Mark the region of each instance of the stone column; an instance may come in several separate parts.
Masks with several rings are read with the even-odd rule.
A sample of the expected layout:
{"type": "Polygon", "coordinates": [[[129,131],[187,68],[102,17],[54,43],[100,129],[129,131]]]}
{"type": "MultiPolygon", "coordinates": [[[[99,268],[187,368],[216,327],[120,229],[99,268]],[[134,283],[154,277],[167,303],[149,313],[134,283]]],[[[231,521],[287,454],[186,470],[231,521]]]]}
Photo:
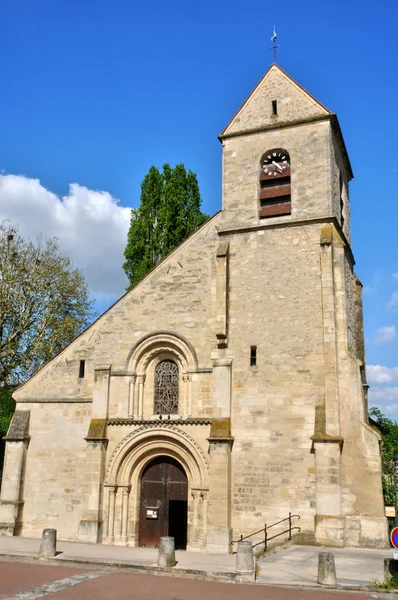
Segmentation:
{"type": "Polygon", "coordinates": [[[229,241],[221,241],[218,247],[216,255],[216,330],[217,344],[219,348],[225,348],[228,344],[228,323],[229,303],[228,292],[229,270],[229,241]]]}
{"type": "Polygon", "coordinates": [[[5,436],[6,445],[1,492],[0,519],[0,534],[12,536],[15,532],[15,527],[18,517],[20,505],[24,503],[20,496],[21,490],[21,482],[23,474],[26,453],[30,439],[28,434],[29,426],[30,411],[15,410],[14,414],[6,438],[5,436]]]}
{"type": "Polygon", "coordinates": [[[83,503],[82,518],[79,524],[78,535],[79,540],[88,542],[97,543],[101,541],[103,520],[103,486],[105,474],[106,453],[108,441],[106,437],[106,419],[92,419],[90,423],[88,434],[86,438],[87,443],[85,460],[82,467],[84,471],[83,498],[83,503]]]}
{"type": "Polygon", "coordinates": [[[232,366],[232,360],[229,358],[213,358],[213,372],[212,376],[213,382],[213,415],[218,418],[221,417],[230,418],[231,412],[231,388],[232,366]]]}
{"type": "Polygon", "coordinates": [[[131,487],[130,486],[122,488],[122,510],[121,533],[121,538],[126,544],[128,540],[128,513],[129,495],[131,487]]]}
{"type": "Polygon", "coordinates": [[[129,418],[133,418],[135,409],[134,402],[135,386],[136,376],[134,375],[129,378],[129,393],[128,412],[128,416],[129,418]]]}
{"type": "Polygon", "coordinates": [[[138,419],[143,419],[143,415],[144,393],[144,389],[145,375],[138,375],[137,377],[138,389],[138,419]]]}
{"type": "Polygon", "coordinates": [[[207,539],[208,517],[208,491],[201,491],[202,505],[202,523],[201,546],[206,548],[207,539]]]}
{"type": "Polygon", "coordinates": [[[93,393],[92,416],[94,418],[107,418],[108,414],[109,393],[111,365],[109,364],[95,366],[94,375],[94,388],[93,393]]]}
{"type": "Polygon", "coordinates": [[[323,325],[324,378],[324,430],[326,434],[334,436],[340,435],[339,399],[338,365],[337,348],[337,335],[335,289],[334,257],[333,246],[333,225],[326,225],[321,229],[320,248],[322,305],[323,325]]]}
{"type": "Polygon", "coordinates": [[[191,374],[186,376],[187,396],[188,401],[187,404],[187,416],[190,417],[192,416],[192,378],[191,374]]]}
{"type": "Polygon", "coordinates": [[[342,515],[341,498],[341,445],[342,441],[338,438],[334,439],[330,437],[313,436],[314,449],[315,453],[316,493],[315,536],[317,542],[324,545],[344,546],[344,519],[342,515]]]}
{"type": "Polygon", "coordinates": [[[115,507],[117,487],[115,486],[109,488],[109,492],[108,515],[108,527],[107,538],[113,543],[115,538],[114,536],[115,514],[115,507]]]}
{"type": "Polygon", "coordinates": [[[193,499],[193,514],[192,531],[190,537],[192,547],[193,546],[197,546],[199,543],[199,534],[198,536],[199,530],[199,510],[200,490],[192,490],[191,495],[193,499]]]}
{"type": "Polygon", "coordinates": [[[342,515],[341,498],[341,450],[343,442],[340,426],[339,387],[338,358],[338,330],[336,298],[340,292],[336,283],[334,237],[334,225],[328,224],[321,227],[320,244],[321,288],[322,297],[324,378],[324,398],[316,405],[315,418],[315,431],[312,437],[315,460],[316,494],[315,536],[317,543],[328,545],[344,546],[344,519],[342,515]]]}
{"type": "Polygon", "coordinates": [[[184,372],[182,375],[182,382],[180,398],[179,405],[179,411],[182,416],[187,416],[188,414],[188,395],[187,388],[188,390],[187,381],[187,376],[184,372]]]}
{"type": "Polygon", "coordinates": [[[213,419],[209,441],[209,506],[207,540],[207,550],[211,552],[231,552],[231,455],[231,448],[233,440],[230,434],[230,419],[213,419]]]}

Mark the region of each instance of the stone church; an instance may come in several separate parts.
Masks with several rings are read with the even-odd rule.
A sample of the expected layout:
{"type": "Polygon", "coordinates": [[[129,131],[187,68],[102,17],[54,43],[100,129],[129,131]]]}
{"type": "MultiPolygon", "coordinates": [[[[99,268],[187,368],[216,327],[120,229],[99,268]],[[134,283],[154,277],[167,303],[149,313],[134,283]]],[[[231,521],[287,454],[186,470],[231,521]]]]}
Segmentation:
{"type": "Polygon", "coordinates": [[[381,483],[380,434],[368,421],[361,288],[356,276],[351,241],[348,184],[353,175],[337,117],[274,63],[218,138],[222,145],[222,209],[15,393],[16,411],[7,435],[0,512],[0,531],[7,535],[40,536],[43,527],[56,527],[60,539],[133,546],[157,546],[161,535],[174,535],[177,547],[212,552],[231,552],[232,540],[295,514],[299,542],[341,546],[384,547],[388,542],[381,483]]]}

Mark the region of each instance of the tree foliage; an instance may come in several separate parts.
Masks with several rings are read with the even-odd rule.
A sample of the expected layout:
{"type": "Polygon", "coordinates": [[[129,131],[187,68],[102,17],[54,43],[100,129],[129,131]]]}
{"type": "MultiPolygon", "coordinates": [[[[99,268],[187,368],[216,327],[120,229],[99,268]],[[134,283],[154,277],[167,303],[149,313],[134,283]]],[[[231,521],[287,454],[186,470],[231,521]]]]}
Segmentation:
{"type": "Polygon", "coordinates": [[[397,490],[398,480],[398,423],[384,416],[378,407],[372,407],[369,412],[378,424],[382,432],[381,456],[382,460],[383,476],[383,489],[385,504],[395,506],[397,502],[398,488],[397,490]]]}
{"type": "Polygon", "coordinates": [[[35,243],[22,237],[17,228],[3,223],[0,229],[0,389],[4,390],[11,389],[23,382],[79,334],[91,321],[94,316],[93,301],[89,299],[88,289],[81,270],[74,268],[69,258],[61,253],[56,239],[39,237],[35,243]]]}
{"type": "MultiPolygon", "coordinates": [[[[7,433],[10,422],[10,420],[15,408],[15,402],[12,397],[13,388],[3,387],[0,390],[0,439],[2,439],[7,433]]],[[[2,448],[0,445],[0,466],[2,462],[1,457],[2,452],[2,448]]]]}
{"type": "Polygon", "coordinates": [[[141,192],[140,205],[137,209],[132,209],[130,226],[126,248],[124,253],[126,260],[123,266],[130,282],[129,289],[135,285],[169,253],[209,218],[201,210],[201,199],[198,182],[195,174],[191,170],[187,172],[183,164],[177,164],[173,169],[166,162],[163,166],[162,172],[154,166],[150,168],[141,185],[141,192]]]}

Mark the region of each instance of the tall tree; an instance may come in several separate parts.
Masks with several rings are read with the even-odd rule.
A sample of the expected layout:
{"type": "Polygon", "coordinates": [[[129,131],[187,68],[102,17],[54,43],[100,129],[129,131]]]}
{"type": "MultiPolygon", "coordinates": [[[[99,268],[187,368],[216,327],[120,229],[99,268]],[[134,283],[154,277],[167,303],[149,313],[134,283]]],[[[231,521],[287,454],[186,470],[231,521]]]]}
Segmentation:
{"type": "Polygon", "coordinates": [[[192,171],[188,171],[186,182],[186,225],[187,235],[189,235],[204,223],[209,217],[200,211],[201,205],[201,199],[197,177],[192,171]]]}
{"type": "Polygon", "coordinates": [[[383,476],[382,476],[384,500],[386,505],[391,505],[396,507],[396,523],[398,520],[398,423],[388,418],[376,407],[372,407],[369,412],[371,416],[378,424],[381,430],[382,434],[381,452],[383,476]]]}
{"type": "Polygon", "coordinates": [[[152,166],[141,184],[141,191],[140,206],[136,209],[132,209],[131,213],[131,217],[126,248],[124,253],[126,260],[123,267],[132,285],[140,280],[159,262],[161,255],[161,243],[159,225],[159,211],[161,210],[162,194],[164,182],[164,178],[157,168],[152,166]]]}
{"type": "Polygon", "coordinates": [[[11,389],[23,382],[66,345],[74,339],[91,321],[95,315],[85,280],[80,270],[74,268],[69,258],[61,253],[56,238],[39,238],[35,243],[22,237],[17,228],[3,223],[0,227],[0,386],[2,390],[11,389]]]}
{"type": "Polygon", "coordinates": [[[201,212],[201,197],[196,176],[192,171],[187,171],[182,163],[172,168],[165,162],[162,173],[154,165],[150,168],[141,185],[141,192],[140,205],[137,209],[132,209],[130,226],[125,253],[126,260],[123,266],[130,282],[129,289],[135,285],[170,252],[207,220],[208,216],[201,212]]]}

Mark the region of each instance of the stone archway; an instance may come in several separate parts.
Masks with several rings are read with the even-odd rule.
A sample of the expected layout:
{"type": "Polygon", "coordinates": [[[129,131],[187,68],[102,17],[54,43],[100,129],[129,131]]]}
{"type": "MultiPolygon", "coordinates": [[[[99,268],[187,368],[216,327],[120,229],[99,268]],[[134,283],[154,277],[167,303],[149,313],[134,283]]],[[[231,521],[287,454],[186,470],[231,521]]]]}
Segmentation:
{"type": "Polygon", "coordinates": [[[125,367],[130,376],[129,391],[128,416],[140,419],[151,419],[157,410],[154,410],[155,372],[157,365],[164,360],[175,363],[178,367],[179,406],[173,412],[189,417],[192,413],[192,374],[198,369],[198,362],[194,348],[187,340],[177,333],[166,331],[157,331],[142,338],[130,351],[126,359],[125,367]]]}
{"type": "Polygon", "coordinates": [[[199,445],[181,428],[167,424],[150,427],[143,426],[126,436],[114,450],[108,465],[105,481],[105,496],[104,517],[105,525],[104,542],[135,546],[139,545],[139,530],[141,511],[141,484],[143,476],[150,463],[161,457],[163,461],[178,463],[186,475],[187,483],[187,514],[188,518],[187,541],[187,549],[200,549],[206,546],[208,503],[208,461],[199,445]]]}

